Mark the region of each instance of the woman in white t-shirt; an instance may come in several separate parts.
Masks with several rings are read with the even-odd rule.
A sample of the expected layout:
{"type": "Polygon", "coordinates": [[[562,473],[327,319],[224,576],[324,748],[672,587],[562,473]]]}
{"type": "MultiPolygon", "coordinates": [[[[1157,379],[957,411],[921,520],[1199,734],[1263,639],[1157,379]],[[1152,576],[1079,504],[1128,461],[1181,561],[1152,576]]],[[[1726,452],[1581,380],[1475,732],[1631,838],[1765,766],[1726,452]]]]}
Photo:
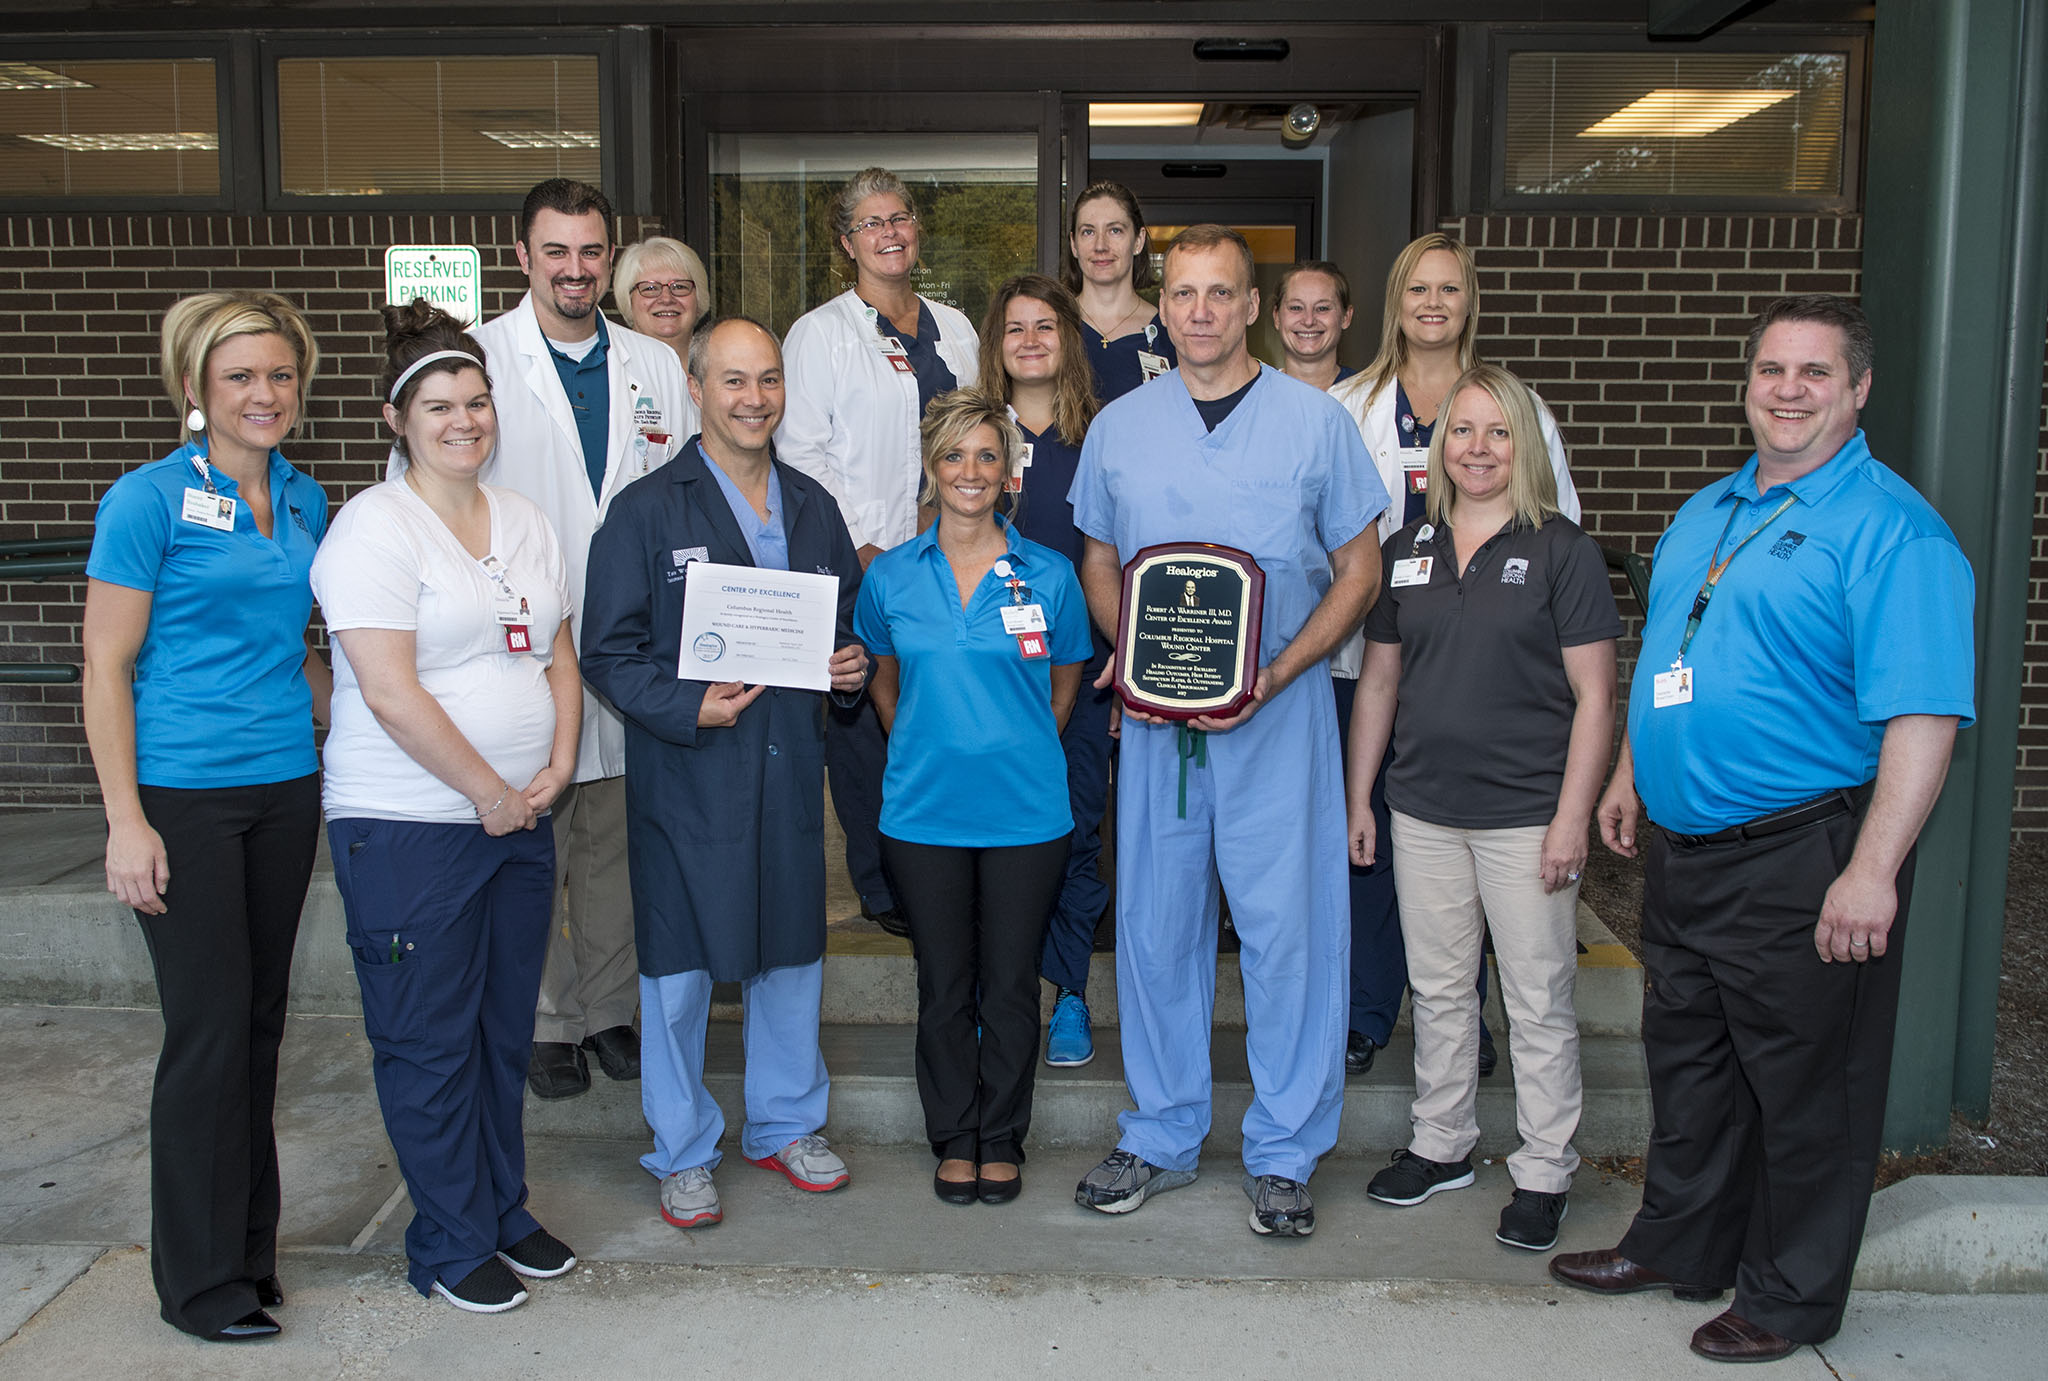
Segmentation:
{"type": "Polygon", "coordinates": [[[532,501],[476,480],[498,437],[483,349],[449,317],[419,300],[387,310],[386,416],[406,466],[397,476],[353,498],[333,521],[311,579],[334,643],[335,709],[324,753],[324,807],[385,1122],[415,1209],[406,1239],[411,1284],[474,1312],[501,1312],[526,1300],[519,1278],[564,1275],[576,1258],[525,1210],[522,1092],[555,878],[552,832],[536,828],[574,773],[581,705],[564,561],[552,527],[532,501]]]}

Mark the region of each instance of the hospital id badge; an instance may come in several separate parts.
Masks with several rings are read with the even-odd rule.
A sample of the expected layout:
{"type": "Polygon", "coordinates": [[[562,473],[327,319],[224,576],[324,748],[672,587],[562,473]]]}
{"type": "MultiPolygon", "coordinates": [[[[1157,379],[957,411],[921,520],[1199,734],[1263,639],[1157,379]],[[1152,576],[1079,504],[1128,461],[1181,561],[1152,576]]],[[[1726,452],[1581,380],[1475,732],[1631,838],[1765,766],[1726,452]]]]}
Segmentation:
{"type": "Polygon", "coordinates": [[[508,653],[519,654],[532,652],[529,626],[521,624],[512,624],[505,627],[506,646],[508,653]]]}
{"type": "Polygon", "coordinates": [[[900,373],[913,373],[914,369],[900,340],[895,337],[883,337],[881,343],[882,350],[893,369],[900,373]]]}
{"type": "Polygon", "coordinates": [[[1656,674],[1653,680],[1653,707],[1659,709],[1690,703],[1693,698],[1693,668],[1676,666],[1670,670],[1656,674]]]}
{"type": "Polygon", "coordinates": [[[1401,448],[1399,455],[1407,493],[1415,495],[1426,494],[1428,448],[1401,448]]]}
{"type": "Polygon", "coordinates": [[[1041,605],[1033,603],[1021,605],[1010,605],[1002,607],[1001,612],[1005,632],[1012,635],[1020,635],[1028,633],[1043,633],[1047,627],[1041,605]]]}
{"type": "Polygon", "coordinates": [[[237,501],[234,497],[188,488],[184,492],[181,520],[205,526],[218,531],[233,531],[237,501]]]}
{"type": "Polygon", "coordinates": [[[1043,631],[1017,634],[1017,639],[1021,657],[1027,660],[1044,659],[1050,656],[1043,631]]]}
{"type": "Polygon", "coordinates": [[[1430,555],[1395,560],[1389,583],[1394,588],[1425,585],[1429,583],[1434,558],[1430,555]]]}
{"type": "Polygon", "coordinates": [[[1136,356],[1141,372],[1141,382],[1150,382],[1167,372],[1170,367],[1168,362],[1164,356],[1153,352],[1139,351],[1136,356]]]}
{"type": "Polygon", "coordinates": [[[1033,446],[1030,442],[1021,447],[1021,456],[1017,472],[1006,477],[1004,486],[1005,492],[1016,493],[1022,492],[1024,484],[1023,471],[1032,466],[1033,446]]]}

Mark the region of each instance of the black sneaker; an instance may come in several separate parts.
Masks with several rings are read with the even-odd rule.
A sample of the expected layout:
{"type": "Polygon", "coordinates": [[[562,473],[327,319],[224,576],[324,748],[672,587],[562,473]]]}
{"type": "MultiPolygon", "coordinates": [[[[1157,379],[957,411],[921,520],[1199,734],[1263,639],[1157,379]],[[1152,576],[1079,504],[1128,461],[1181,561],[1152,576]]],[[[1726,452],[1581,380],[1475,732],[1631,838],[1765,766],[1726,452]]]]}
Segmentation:
{"type": "Polygon", "coordinates": [[[1568,1210],[1567,1193],[1545,1193],[1518,1188],[1513,1193],[1510,1204],[1503,1209],[1496,1237],[1501,1244],[1533,1251],[1546,1251],[1555,1245],[1560,1225],[1568,1210]]]}
{"type": "Polygon", "coordinates": [[[495,1313],[507,1311],[525,1302],[529,1296],[512,1270],[494,1256],[452,1286],[438,1278],[433,1283],[433,1289],[460,1309],[478,1313],[495,1313]]]}
{"type": "Polygon", "coordinates": [[[1348,1033],[1345,1054],[1345,1069],[1347,1077],[1363,1075],[1371,1070],[1378,1046],[1368,1037],[1354,1030],[1348,1033]]]}
{"type": "Polygon", "coordinates": [[[537,1229],[519,1242],[497,1251],[497,1257],[519,1274],[532,1278],[553,1278],[566,1274],[576,1266],[577,1259],[572,1250],[545,1230],[537,1229]]]}
{"type": "Polygon", "coordinates": [[[1377,1173],[1369,1183],[1367,1193],[1372,1199],[1397,1206],[1415,1206],[1437,1192],[1467,1187],[1475,1181],[1469,1156],[1455,1163],[1441,1163],[1418,1156],[1404,1149],[1394,1153],[1389,1166],[1377,1173]]]}

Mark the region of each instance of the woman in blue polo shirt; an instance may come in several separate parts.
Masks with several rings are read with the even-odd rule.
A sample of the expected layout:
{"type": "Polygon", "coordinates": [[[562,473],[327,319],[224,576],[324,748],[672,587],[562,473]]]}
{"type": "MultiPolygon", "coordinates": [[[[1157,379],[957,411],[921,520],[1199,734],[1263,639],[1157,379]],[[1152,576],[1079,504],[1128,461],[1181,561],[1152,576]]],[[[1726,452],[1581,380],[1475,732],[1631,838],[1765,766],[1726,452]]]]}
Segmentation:
{"type": "Polygon", "coordinates": [[[1575,1010],[1576,904],[1591,815],[1608,767],[1615,706],[1618,617],[1602,554],[1592,539],[1561,513],[1533,394],[1504,369],[1479,364],[1448,391],[1427,459],[1426,512],[1383,542],[1384,585],[1364,625],[1367,647],[1350,728],[1346,777],[1352,863],[1366,867],[1390,847],[1414,1013],[1416,1091],[1411,1142],[1367,1185],[1370,1198],[1403,1207],[1473,1183],[1479,998],[1472,982],[1484,930],[1491,929],[1509,1027],[1520,1147],[1506,1160],[1515,1188],[1495,1236],[1503,1245],[1544,1251],[1554,1244],[1579,1157],[1571,1145],[1583,1104],[1575,1010]],[[1391,734],[1394,752],[1385,778],[1392,840],[1378,837],[1371,782],[1391,734]]]}
{"type": "Polygon", "coordinates": [[[921,535],[875,559],[862,582],[854,624],[876,662],[870,693],[890,737],[880,825],[883,852],[897,885],[918,963],[917,1079],[930,1143],[939,1159],[934,1192],[948,1203],[1005,1202],[1019,1194],[1038,1040],[1038,967],[1046,923],[1062,881],[1072,828],[1060,731],[1072,708],[1091,646],[1087,612],[1074,567],[1063,555],[1023,537],[995,511],[1006,480],[1018,472],[1024,443],[1001,398],[963,389],[935,399],[921,427],[925,501],[938,517],[921,535]]]}
{"type": "MultiPolygon", "coordinates": [[[[1013,276],[996,291],[982,326],[980,390],[1006,399],[1024,443],[1021,468],[1009,483],[1011,519],[1025,538],[1057,551],[1078,569],[1083,545],[1069,497],[1087,427],[1099,407],[1082,340],[1078,305],[1063,285],[1041,274],[1013,276]]],[[[1073,709],[1061,733],[1074,831],[1058,900],[1048,924],[1040,973],[1056,990],[1044,1057],[1050,1067],[1079,1067],[1094,1058],[1090,1016],[1085,997],[1095,932],[1110,899],[1110,889],[1099,875],[1100,829],[1108,794],[1112,689],[1093,685],[1111,651],[1108,641],[1091,628],[1093,644],[1073,709]]]]}
{"type": "Polygon", "coordinates": [[[312,722],[326,718],[332,678],[307,641],[311,562],[327,521],[326,495],[277,450],[300,416],[319,354],[300,312],[276,294],[215,292],[179,300],[166,315],[161,333],[163,385],[184,421],[184,443],[168,456],[120,477],[103,498],[97,515],[83,624],[85,726],[108,820],[107,888],[136,912],[152,957],[165,1031],[151,1105],[152,1272],[165,1321],[213,1342],[264,1338],[280,1330],[266,1310],[282,1303],[274,1250],[281,1195],[271,1121],[291,959],[316,846],[320,803],[312,722]]]}

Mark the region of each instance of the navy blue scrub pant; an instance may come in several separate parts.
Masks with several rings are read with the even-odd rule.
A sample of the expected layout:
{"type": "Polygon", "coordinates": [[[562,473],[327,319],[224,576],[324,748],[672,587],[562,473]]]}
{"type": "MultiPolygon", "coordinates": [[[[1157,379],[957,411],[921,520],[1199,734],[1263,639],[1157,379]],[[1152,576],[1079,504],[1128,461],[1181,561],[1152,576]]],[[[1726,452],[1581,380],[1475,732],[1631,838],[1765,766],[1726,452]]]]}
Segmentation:
{"type": "Polygon", "coordinates": [[[493,839],[480,825],[345,818],[329,822],[329,841],[363,1005],[380,1106],[415,1212],[406,1234],[409,1280],[424,1296],[437,1277],[451,1285],[538,1228],[525,1205],[522,1099],[555,876],[553,831],[545,825],[493,839]]]}
{"type": "Polygon", "coordinates": [[[887,757],[887,741],[870,698],[864,697],[851,708],[828,701],[824,752],[832,804],[846,841],[845,861],[850,880],[865,909],[878,913],[894,909],[896,904],[882,856],[879,829],[883,778],[887,757]]]}
{"type": "Polygon", "coordinates": [[[1101,850],[1100,828],[1107,804],[1110,760],[1114,742],[1107,733],[1115,689],[1092,686],[1106,662],[1107,649],[1098,632],[1096,653],[1084,667],[1080,692],[1060,738],[1067,766],[1070,807],[1074,822],[1064,879],[1047,929],[1040,961],[1040,975],[1055,986],[1085,994],[1095,934],[1112,891],[1098,873],[1101,850]]]}
{"type": "MultiPolygon", "coordinates": [[[[1407,986],[1407,972],[1392,862],[1391,819],[1385,793],[1386,770],[1393,754],[1390,744],[1372,782],[1371,802],[1376,832],[1375,862],[1368,868],[1348,867],[1352,930],[1349,1027],[1382,1048],[1387,1044],[1407,986]]],[[[1347,771],[1349,766],[1348,737],[1357,684],[1354,678],[1333,675],[1340,735],[1347,771]]],[[[1484,963],[1480,978],[1482,999],[1484,992],[1484,963]]]]}
{"type": "Polygon", "coordinates": [[[151,1269],[164,1320],[188,1333],[206,1337],[258,1308],[255,1282],[275,1273],[281,1194],[272,1122],[291,961],[318,840],[320,796],[316,774],[278,783],[206,789],[139,788],[143,813],[164,841],[170,875],[163,916],[136,913],[150,953],[160,997],[165,1032],[150,1108],[151,1269]]]}

